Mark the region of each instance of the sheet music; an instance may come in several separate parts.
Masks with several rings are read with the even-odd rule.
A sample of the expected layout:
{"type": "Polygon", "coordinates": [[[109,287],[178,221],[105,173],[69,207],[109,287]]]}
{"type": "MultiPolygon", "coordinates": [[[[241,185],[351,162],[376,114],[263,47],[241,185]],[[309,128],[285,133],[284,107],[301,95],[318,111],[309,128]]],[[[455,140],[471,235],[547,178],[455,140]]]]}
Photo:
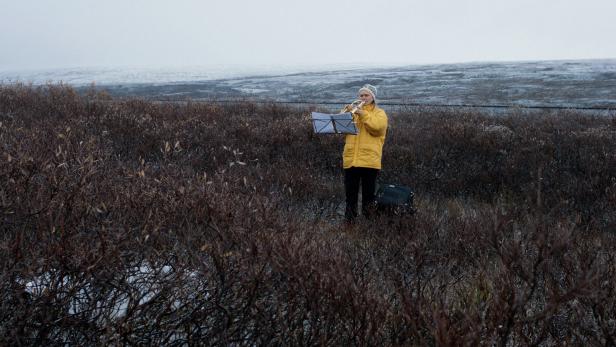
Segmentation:
{"type": "Polygon", "coordinates": [[[331,114],[327,114],[315,112],[312,112],[312,120],[315,133],[324,134],[331,134],[335,133],[340,134],[357,134],[357,129],[354,122],[352,113],[331,114]]]}
{"type": "Polygon", "coordinates": [[[326,114],[314,112],[312,112],[312,119],[315,133],[336,133],[334,127],[330,114],[326,114]]]}

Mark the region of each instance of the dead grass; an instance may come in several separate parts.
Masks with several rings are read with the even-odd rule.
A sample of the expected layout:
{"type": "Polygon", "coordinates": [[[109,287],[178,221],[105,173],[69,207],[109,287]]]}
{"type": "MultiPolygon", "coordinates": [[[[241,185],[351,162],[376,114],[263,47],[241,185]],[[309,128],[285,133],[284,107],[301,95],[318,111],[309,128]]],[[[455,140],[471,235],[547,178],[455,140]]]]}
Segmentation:
{"type": "Polygon", "coordinates": [[[80,96],[67,86],[0,86],[0,294],[0,340],[5,344],[44,344],[375,345],[614,345],[616,330],[614,213],[616,201],[616,138],[607,135],[616,130],[614,119],[565,112],[527,116],[512,114],[495,117],[449,111],[417,111],[391,114],[381,179],[415,187],[419,211],[413,216],[387,216],[343,230],[335,210],[343,198],[340,137],[315,136],[305,118],[306,111],[271,105],[156,104],[140,100],[115,101],[95,91],[80,96]]]}

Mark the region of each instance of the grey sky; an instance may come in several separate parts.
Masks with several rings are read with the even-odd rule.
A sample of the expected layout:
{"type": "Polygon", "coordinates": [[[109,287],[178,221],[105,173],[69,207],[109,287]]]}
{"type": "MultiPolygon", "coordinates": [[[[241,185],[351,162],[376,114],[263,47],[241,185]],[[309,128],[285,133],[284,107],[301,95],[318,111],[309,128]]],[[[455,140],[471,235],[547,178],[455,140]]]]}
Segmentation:
{"type": "Polygon", "coordinates": [[[612,0],[357,0],[315,0],[307,1],[277,0],[246,1],[148,0],[0,0],[0,70],[37,69],[94,66],[123,66],[170,67],[229,64],[254,66],[259,65],[381,64],[410,64],[479,61],[609,58],[616,58],[616,21],[612,18],[616,12],[616,1],[612,0]]]}

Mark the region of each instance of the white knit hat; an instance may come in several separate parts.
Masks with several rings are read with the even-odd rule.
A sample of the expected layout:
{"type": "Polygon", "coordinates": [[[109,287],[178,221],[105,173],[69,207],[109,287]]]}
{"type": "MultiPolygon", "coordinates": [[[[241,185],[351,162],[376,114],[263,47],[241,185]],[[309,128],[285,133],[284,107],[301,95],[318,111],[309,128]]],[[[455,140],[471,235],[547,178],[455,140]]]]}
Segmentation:
{"type": "Polygon", "coordinates": [[[377,89],[375,86],[368,84],[366,84],[358,90],[360,94],[363,91],[365,91],[371,94],[376,103],[377,89]]]}

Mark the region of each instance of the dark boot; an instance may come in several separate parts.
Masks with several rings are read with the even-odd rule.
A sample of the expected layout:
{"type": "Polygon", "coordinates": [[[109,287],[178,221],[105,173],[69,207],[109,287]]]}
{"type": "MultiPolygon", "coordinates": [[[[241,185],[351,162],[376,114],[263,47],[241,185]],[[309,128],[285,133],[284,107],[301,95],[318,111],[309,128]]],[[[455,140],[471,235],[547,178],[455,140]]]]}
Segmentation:
{"type": "Polygon", "coordinates": [[[374,218],[377,214],[377,205],[376,201],[368,201],[370,202],[366,202],[366,207],[362,202],[362,215],[368,220],[374,218]]]}
{"type": "Polygon", "coordinates": [[[353,223],[356,221],[358,213],[357,212],[357,207],[354,209],[351,207],[347,205],[346,209],[345,210],[345,221],[348,223],[353,223]]]}

